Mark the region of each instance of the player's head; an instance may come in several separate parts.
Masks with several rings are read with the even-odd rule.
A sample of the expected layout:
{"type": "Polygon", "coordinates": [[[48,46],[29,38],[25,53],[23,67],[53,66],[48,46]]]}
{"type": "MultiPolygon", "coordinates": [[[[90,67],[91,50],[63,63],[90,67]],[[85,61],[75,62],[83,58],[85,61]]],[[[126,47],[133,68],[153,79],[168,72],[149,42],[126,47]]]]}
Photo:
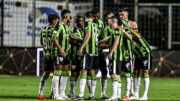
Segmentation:
{"type": "Polygon", "coordinates": [[[85,13],[85,21],[93,21],[93,18],[92,13],[93,12],[89,11],[85,13]]]}
{"type": "Polygon", "coordinates": [[[104,16],[105,18],[105,20],[107,20],[113,16],[114,16],[114,13],[111,11],[107,11],[104,16]]]}
{"type": "Polygon", "coordinates": [[[70,11],[66,9],[65,9],[61,11],[61,18],[64,19],[68,19],[66,20],[70,19],[70,11]]]}
{"type": "Polygon", "coordinates": [[[97,9],[93,9],[92,12],[93,18],[93,22],[97,23],[100,17],[99,12],[97,9]]]}
{"type": "Polygon", "coordinates": [[[70,19],[67,20],[67,25],[70,26],[72,21],[72,17],[70,15],[70,19]]]}
{"type": "Polygon", "coordinates": [[[83,27],[84,23],[84,18],[82,16],[78,15],[77,14],[75,21],[77,26],[79,27],[83,27]]]}
{"type": "Polygon", "coordinates": [[[114,29],[118,27],[118,17],[112,16],[114,17],[112,17],[108,19],[108,23],[112,29],[114,29]]]}
{"type": "Polygon", "coordinates": [[[58,18],[60,18],[56,15],[54,14],[49,14],[48,16],[48,20],[49,24],[53,25],[57,23],[58,22],[58,18]]]}
{"type": "Polygon", "coordinates": [[[123,8],[119,10],[119,14],[120,18],[124,19],[128,19],[128,8],[123,8]]]}

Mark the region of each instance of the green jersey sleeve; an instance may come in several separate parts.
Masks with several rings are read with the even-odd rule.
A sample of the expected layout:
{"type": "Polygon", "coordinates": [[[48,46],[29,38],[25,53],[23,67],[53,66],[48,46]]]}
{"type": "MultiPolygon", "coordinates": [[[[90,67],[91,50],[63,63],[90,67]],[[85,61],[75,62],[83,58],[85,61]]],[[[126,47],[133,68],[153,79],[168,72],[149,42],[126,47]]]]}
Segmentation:
{"type": "Polygon", "coordinates": [[[127,21],[123,19],[122,22],[124,27],[126,27],[131,28],[131,27],[130,23],[129,25],[127,21]]]}
{"type": "Polygon", "coordinates": [[[98,22],[98,29],[103,30],[104,30],[104,25],[103,21],[99,19],[98,22]]]}

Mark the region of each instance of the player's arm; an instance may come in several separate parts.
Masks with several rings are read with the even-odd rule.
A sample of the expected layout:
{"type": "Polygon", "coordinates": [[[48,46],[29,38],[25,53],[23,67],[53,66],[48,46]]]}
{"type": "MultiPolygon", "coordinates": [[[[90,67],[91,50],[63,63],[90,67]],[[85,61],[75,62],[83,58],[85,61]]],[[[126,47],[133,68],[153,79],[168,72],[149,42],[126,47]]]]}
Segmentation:
{"type": "Polygon", "coordinates": [[[108,43],[110,40],[110,36],[106,37],[98,42],[98,44],[104,43],[108,43]]]}
{"type": "Polygon", "coordinates": [[[55,46],[56,45],[57,46],[59,50],[61,55],[65,58],[66,56],[66,54],[63,50],[61,46],[60,44],[59,46],[59,43],[57,39],[59,33],[57,33],[57,32],[59,28],[59,22],[58,22],[55,27],[55,30],[54,30],[52,39],[55,46]]]}
{"type": "Polygon", "coordinates": [[[110,47],[110,44],[108,43],[109,44],[105,43],[101,43],[101,45],[100,43],[98,47],[101,49],[106,49],[110,47]]]}
{"type": "Polygon", "coordinates": [[[141,37],[138,33],[137,31],[132,31],[134,30],[130,29],[131,33],[136,37],[134,38],[140,39],[141,37]]]}
{"type": "Polygon", "coordinates": [[[87,22],[86,24],[85,22],[85,30],[86,34],[82,44],[81,45],[78,51],[78,55],[82,56],[82,53],[83,49],[88,42],[91,37],[91,27],[92,25],[87,22]]]}
{"type": "Polygon", "coordinates": [[[114,40],[114,42],[112,48],[109,53],[108,57],[111,61],[112,58],[112,55],[114,51],[117,47],[119,43],[119,37],[115,37],[114,40]]]}
{"type": "Polygon", "coordinates": [[[60,51],[61,54],[65,59],[66,55],[66,54],[63,50],[61,46],[61,44],[60,46],[57,40],[57,37],[55,36],[53,36],[53,43],[57,46],[60,51]]]}
{"type": "Polygon", "coordinates": [[[128,33],[128,32],[123,29],[124,30],[122,30],[124,35],[127,39],[132,40],[132,36],[129,34],[128,33]]]}
{"type": "Polygon", "coordinates": [[[43,45],[42,32],[42,28],[40,31],[40,45],[42,46],[43,45]]]}
{"type": "MultiPolygon", "coordinates": [[[[79,51],[82,53],[82,51],[85,46],[88,42],[91,37],[91,32],[86,32],[86,35],[84,40],[81,46],[80,47],[79,51]]],[[[80,53],[80,55],[81,55],[81,54],[80,53]]]]}
{"type": "Polygon", "coordinates": [[[109,53],[108,57],[111,61],[112,58],[112,55],[114,51],[117,47],[119,43],[120,37],[120,33],[119,29],[115,29],[115,33],[113,34],[115,34],[114,41],[112,48],[109,53]]]}
{"type": "Polygon", "coordinates": [[[70,34],[70,39],[80,41],[82,41],[82,39],[78,37],[77,33],[72,33],[74,34],[70,34]]]}

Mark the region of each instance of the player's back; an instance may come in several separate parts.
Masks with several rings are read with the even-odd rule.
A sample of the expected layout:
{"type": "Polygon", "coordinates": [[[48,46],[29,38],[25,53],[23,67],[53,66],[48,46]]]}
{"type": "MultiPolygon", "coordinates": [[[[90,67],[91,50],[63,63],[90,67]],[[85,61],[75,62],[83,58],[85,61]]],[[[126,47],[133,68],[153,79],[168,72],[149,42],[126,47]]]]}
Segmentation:
{"type": "Polygon", "coordinates": [[[52,46],[53,48],[52,36],[54,28],[55,27],[51,25],[47,25],[47,26],[41,29],[40,34],[40,38],[43,48],[43,52],[44,58],[48,59],[52,57],[52,46]]]}

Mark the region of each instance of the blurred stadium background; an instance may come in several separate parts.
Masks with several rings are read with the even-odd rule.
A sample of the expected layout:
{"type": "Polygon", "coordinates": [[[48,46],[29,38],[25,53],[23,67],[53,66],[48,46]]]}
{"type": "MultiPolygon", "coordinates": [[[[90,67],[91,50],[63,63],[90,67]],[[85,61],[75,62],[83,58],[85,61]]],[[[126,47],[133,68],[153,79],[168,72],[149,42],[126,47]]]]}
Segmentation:
{"type": "MultiPolygon", "coordinates": [[[[106,11],[111,10],[115,12],[120,8],[124,7],[128,7],[130,15],[130,20],[135,20],[138,24],[139,30],[148,42],[153,48],[153,68],[151,71],[151,77],[180,77],[180,39],[180,1],[176,0],[0,0],[0,57],[0,74],[4,74],[17,75],[21,76],[24,75],[40,75],[43,70],[43,65],[41,48],[39,40],[39,32],[41,28],[47,24],[47,14],[54,13],[59,15],[62,9],[69,9],[73,18],[78,14],[83,14],[87,11],[91,10],[94,8],[99,9],[101,17],[103,20],[103,15],[106,11]],[[36,68],[40,65],[40,69],[36,68]]],[[[71,26],[74,25],[74,20],[71,26]]]]}

